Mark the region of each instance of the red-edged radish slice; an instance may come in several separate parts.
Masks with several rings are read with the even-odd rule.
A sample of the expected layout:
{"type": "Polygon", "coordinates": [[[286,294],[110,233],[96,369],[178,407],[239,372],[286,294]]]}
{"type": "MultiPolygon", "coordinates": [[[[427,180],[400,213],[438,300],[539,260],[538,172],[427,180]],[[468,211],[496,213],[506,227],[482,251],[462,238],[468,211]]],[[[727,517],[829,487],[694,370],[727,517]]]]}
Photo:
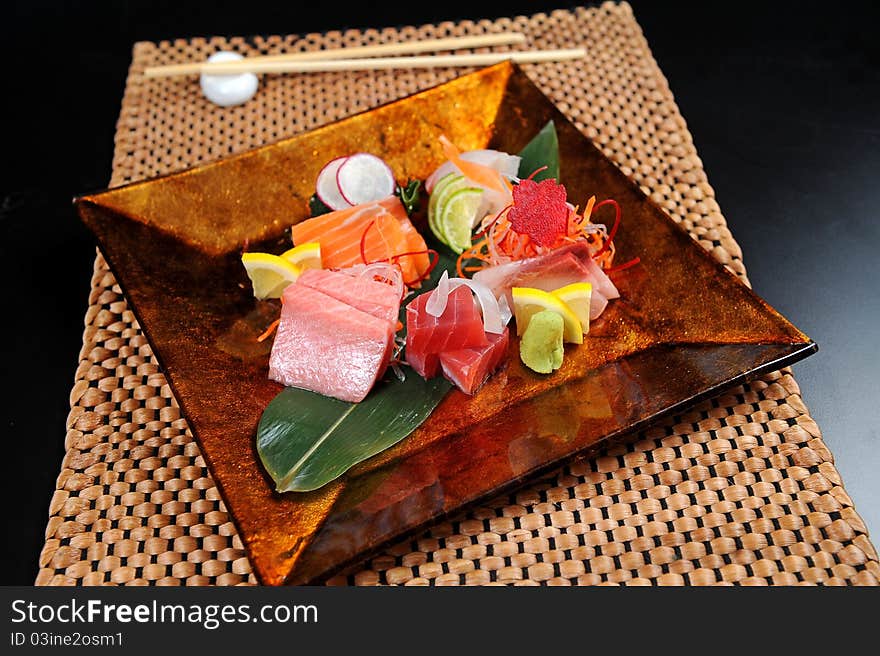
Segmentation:
{"type": "Polygon", "coordinates": [[[344,200],[353,205],[379,200],[386,198],[395,192],[395,181],[391,169],[380,157],[367,153],[358,153],[348,157],[340,166],[336,173],[336,184],[344,200]]]}
{"type": "Polygon", "coordinates": [[[348,203],[341,193],[337,185],[337,172],[342,165],[348,158],[348,156],[343,156],[332,160],[324,166],[317,177],[316,186],[316,193],[319,199],[328,207],[333,210],[338,210],[353,206],[348,203]]]}

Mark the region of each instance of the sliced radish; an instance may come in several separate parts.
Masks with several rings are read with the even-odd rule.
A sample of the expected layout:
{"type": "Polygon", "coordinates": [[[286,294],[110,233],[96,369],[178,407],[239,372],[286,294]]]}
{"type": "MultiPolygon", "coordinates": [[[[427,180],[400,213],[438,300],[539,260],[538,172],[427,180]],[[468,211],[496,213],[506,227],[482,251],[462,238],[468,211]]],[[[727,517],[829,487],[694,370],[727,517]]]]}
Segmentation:
{"type": "Polygon", "coordinates": [[[393,194],[395,190],[395,182],[393,174],[390,168],[380,157],[367,153],[358,153],[348,157],[339,167],[336,173],[336,185],[343,199],[351,205],[356,205],[385,198],[393,194]]]}
{"type": "Polygon", "coordinates": [[[317,177],[316,186],[316,192],[319,199],[326,205],[333,210],[337,210],[344,209],[351,206],[341,194],[336,181],[338,170],[348,158],[348,156],[336,158],[332,160],[324,166],[317,177]]]}

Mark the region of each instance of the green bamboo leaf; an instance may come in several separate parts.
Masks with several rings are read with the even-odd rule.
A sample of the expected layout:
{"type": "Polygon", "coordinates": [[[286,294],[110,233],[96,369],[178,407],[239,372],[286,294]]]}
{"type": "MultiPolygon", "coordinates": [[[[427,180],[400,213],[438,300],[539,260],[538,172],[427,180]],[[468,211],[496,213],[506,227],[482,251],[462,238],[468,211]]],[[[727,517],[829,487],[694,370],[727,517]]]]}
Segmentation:
{"type": "MultiPolygon", "coordinates": [[[[406,377],[402,382],[389,372],[361,403],[349,403],[308,391],[289,387],[281,391],[264,410],[257,431],[257,450],[263,465],[274,481],[279,492],[315,490],[330,482],[358,463],[396,444],[423,423],[453,385],[441,377],[427,380],[408,369],[406,377]]],[[[454,259],[447,253],[441,253],[438,265],[419,292],[424,293],[433,289],[444,269],[455,275],[454,259]]]]}
{"type": "Polygon", "coordinates": [[[286,388],[276,396],[263,413],[258,430],[257,446],[262,462],[273,479],[279,492],[314,490],[337,478],[354,465],[392,446],[408,435],[426,419],[452,386],[442,377],[426,380],[410,371],[404,382],[394,378],[381,383],[361,403],[349,403],[297,388],[286,388]]]}
{"type": "Polygon", "coordinates": [[[558,139],[554,123],[551,119],[540,131],[522,150],[519,154],[521,158],[518,174],[519,178],[526,178],[539,168],[546,165],[546,169],[536,174],[533,179],[537,181],[550,178],[559,180],[560,173],[558,143],[558,139]]]}

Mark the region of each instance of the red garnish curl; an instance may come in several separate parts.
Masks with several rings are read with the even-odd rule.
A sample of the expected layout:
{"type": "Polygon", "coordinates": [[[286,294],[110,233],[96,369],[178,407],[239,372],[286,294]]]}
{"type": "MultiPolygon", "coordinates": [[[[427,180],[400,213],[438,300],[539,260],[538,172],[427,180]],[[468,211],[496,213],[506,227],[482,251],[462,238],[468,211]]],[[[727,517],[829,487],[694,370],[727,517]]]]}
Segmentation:
{"type": "Polygon", "coordinates": [[[535,244],[546,247],[552,246],[567,230],[569,211],[566,201],[566,189],[551,178],[536,182],[527,178],[513,188],[513,206],[509,213],[510,227],[518,233],[528,235],[535,244]]]}
{"type": "Polygon", "coordinates": [[[635,257],[633,259],[605,270],[605,273],[609,275],[623,271],[632,267],[640,263],[640,257],[635,257]]]}

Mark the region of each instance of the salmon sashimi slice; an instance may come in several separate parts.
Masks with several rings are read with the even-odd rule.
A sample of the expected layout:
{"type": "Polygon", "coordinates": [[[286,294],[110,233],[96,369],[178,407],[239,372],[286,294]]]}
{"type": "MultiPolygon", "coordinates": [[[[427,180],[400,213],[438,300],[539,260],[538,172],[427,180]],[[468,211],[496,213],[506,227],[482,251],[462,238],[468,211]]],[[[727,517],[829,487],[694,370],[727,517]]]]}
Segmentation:
{"type": "Polygon", "coordinates": [[[408,359],[411,353],[417,360],[430,353],[438,354],[448,350],[456,350],[464,348],[481,348],[488,344],[481,313],[469,288],[462,286],[452,291],[449,295],[446,308],[440,317],[435,317],[428,313],[425,306],[431,293],[421,294],[408,304],[406,313],[407,333],[406,351],[408,359]]]}
{"type": "Polygon", "coordinates": [[[400,306],[400,295],[391,285],[375,280],[368,276],[351,275],[347,273],[323,269],[307,269],[300,275],[295,285],[287,287],[293,295],[297,293],[297,286],[305,286],[328,295],[359,310],[388,321],[396,327],[400,306]]]}
{"type": "Polygon", "coordinates": [[[293,242],[297,245],[308,242],[317,242],[321,244],[323,265],[329,268],[344,268],[360,263],[391,262],[399,265],[405,281],[416,283],[427,271],[430,264],[425,241],[409,220],[405,209],[397,196],[390,196],[385,199],[340,210],[306,220],[291,228],[293,242]]]}
{"type": "Polygon", "coordinates": [[[394,255],[406,252],[406,242],[397,219],[389,213],[383,212],[370,216],[366,221],[361,221],[349,228],[336,228],[317,240],[321,244],[322,258],[324,265],[331,268],[342,268],[361,263],[386,262],[392,259],[394,255]]]}
{"type": "Polygon", "coordinates": [[[509,342],[509,331],[507,326],[501,334],[487,334],[489,344],[482,348],[448,351],[440,354],[439,358],[444,376],[458,387],[464,393],[472,395],[484,384],[489,377],[500,365],[507,354],[509,342]]]}
{"type": "Polygon", "coordinates": [[[389,362],[394,331],[388,320],[371,315],[310,287],[295,282],[285,290],[280,322],[271,352],[269,364],[269,378],[285,385],[304,389],[349,402],[361,402],[383,374],[389,362]]]}
{"type": "Polygon", "coordinates": [[[407,221],[400,224],[406,243],[406,253],[411,253],[413,254],[400,258],[401,269],[405,267],[410,270],[410,274],[404,276],[404,280],[409,281],[414,281],[420,279],[428,269],[430,265],[430,258],[427,252],[427,245],[422,235],[416,229],[411,222],[407,221]]]}
{"type": "Polygon", "coordinates": [[[356,217],[372,206],[378,206],[395,215],[399,220],[408,219],[405,209],[397,196],[392,195],[378,201],[370,202],[331,212],[302,221],[291,227],[291,234],[294,245],[313,241],[331,228],[337,227],[349,220],[356,217]]]}

